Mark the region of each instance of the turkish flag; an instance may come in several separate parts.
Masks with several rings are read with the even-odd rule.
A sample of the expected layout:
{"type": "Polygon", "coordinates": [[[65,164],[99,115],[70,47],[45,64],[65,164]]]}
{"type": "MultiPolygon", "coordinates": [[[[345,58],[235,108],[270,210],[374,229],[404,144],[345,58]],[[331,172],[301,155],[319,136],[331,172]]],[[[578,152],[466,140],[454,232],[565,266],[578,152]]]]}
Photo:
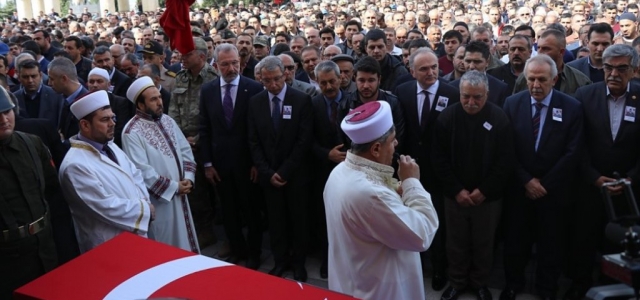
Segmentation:
{"type": "Polygon", "coordinates": [[[189,13],[189,8],[196,0],[166,0],[166,8],[159,21],[162,28],[170,40],[170,46],[172,50],[177,50],[182,54],[187,54],[195,49],[191,32],[191,29],[189,13]]]}

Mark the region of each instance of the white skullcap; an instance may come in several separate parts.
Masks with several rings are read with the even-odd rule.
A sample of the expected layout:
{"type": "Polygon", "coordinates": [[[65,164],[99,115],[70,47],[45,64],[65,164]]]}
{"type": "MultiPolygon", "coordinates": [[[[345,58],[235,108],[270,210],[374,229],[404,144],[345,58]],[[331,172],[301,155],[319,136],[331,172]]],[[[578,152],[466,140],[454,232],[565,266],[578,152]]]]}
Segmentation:
{"type": "Polygon", "coordinates": [[[110,81],[110,77],[108,71],[104,70],[106,69],[98,68],[96,67],[91,70],[88,76],[94,75],[98,75],[106,79],[106,81],[110,81]]]}
{"type": "Polygon", "coordinates": [[[376,140],[381,137],[391,129],[394,124],[390,105],[385,101],[372,101],[356,108],[349,113],[344,119],[341,124],[341,128],[352,141],[357,144],[365,144],[376,140]]]}
{"type": "Polygon", "coordinates": [[[155,85],[153,81],[150,77],[146,76],[144,76],[137,79],[131,84],[126,93],[127,98],[132,102],[135,104],[137,99],[144,91],[145,90],[150,87],[155,87],[155,85]]]}
{"type": "Polygon", "coordinates": [[[70,107],[70,109],[74,116],[79,120],[83,118],[93,112],[103,107],[110,105],[108,95],[106,91],[102,90],[90,93],[79,99],[74,102],[70,107]]]}

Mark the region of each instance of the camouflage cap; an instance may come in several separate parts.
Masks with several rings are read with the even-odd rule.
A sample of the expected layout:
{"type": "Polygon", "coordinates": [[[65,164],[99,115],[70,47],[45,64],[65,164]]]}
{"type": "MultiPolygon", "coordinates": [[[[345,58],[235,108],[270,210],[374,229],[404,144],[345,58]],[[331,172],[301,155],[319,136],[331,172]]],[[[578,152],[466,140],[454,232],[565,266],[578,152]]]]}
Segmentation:
{"type": "Polygon", "coordinates": [[[206,43],[203,38],[198,37],[194,37],[193,40],[195,48],[194,50],[208,51],[208,48],[206,43]]]}
{"type": "Polygon", "coordinates": [[[257,45],[267,47],[269,46],[269,40],[267,36],[261,35],[262,36],[257,36],[254,38],[253,45],[257,45]]]}
{"type": "Polygon", "coordinates": [[[234,38],[236,38],[236,35],[232,32],[229,30],[222,30],[224,31],[220,32],[220,35],[223,40],[234,38]]]}
{"type": "Polygon", "coordinates": [[[191,32],[193,36],[203,37],[204,35],[204,34],[201,28],[192,26],[191,28],[191,32]]]}

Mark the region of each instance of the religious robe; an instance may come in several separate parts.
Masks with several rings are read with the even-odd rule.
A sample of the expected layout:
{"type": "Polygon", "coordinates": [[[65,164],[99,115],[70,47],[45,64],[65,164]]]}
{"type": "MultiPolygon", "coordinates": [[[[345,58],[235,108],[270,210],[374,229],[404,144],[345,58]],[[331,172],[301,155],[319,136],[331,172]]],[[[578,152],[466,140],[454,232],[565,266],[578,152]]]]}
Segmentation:
{"type": "Polygon", "coordinates": [[[186,179],[195,182],[195,175],[196,165],[190,145],[174,120],[164,113],[159,119],[153,119],[145,113],[138,111],[125,127],[122,136],[123,150],[141,171],[144,182],[151,196],[151,201],[156,210],[156,219],[150,224],[149,237],[157,241],[197,253],[199,253],[197,238],[189,205],[186,195],[178,195],[179,182],[186,179]]]}
{"type": "Polygon", "coordinates": [[[141,173],[122,150],[112,140],[108,144],[117,158],[118,164],[99,152],[93,145],[77,139],[75,136],[70,139],[71,147],[60,166],[59,177],[62,189],[68,203],[75,224],[76,236],[82,253],[90,250],[123,232],[131,232],[146,237],[151,216],[149,196],[143,181],[141,173]]]}
{"type": "Polygon", "coordinates": [[[346,160],[338,165],[331,173],[324,190],[324,200],[327,218],[329,249],[328,269],[329,289],[351,295],[357,298],[373,300],[412,300],[425,298],[424,285],[419,253],[428,249],[438,228],[439,222],[429,194],[422,186],[418,179],[410,178],[402,182],[402,197],[397,191],[399,184],[393,177],[394,169],[347,152],[346,160]]]}

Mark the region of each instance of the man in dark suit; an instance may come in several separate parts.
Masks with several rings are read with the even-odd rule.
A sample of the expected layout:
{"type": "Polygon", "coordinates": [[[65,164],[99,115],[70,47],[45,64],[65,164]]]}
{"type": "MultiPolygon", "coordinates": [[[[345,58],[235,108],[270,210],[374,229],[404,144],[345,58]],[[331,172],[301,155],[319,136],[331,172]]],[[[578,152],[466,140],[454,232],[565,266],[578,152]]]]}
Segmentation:
{"type": "Polygon", "coordinates": [[[84,57],[82,54],[85,50],[82,41],[79,37],[75,36],[70,36],[65,38],[64,45],[64,49],[69,55],[71,59],[75,64],[77,73],[79,78],[86,82],[88,77],[88,73],[90,72],[93,67],[92,65],[92,61],[84,57]]]}
{"type": "MultiPolygon", "coordinates": [[[[478,41],[472,41],[466,46],[464,62],[466,70],[474,70],[482,72],[486,72],[487,67],[489,66],[490,52],[489,48],[485,43],[478,41]]],[[[488,100],[501,107],[502,107],[506,98],[511,93],[507,89],[507,84],[504,83],[490,75],[487,76],[489,84],[489,96],[488,100]]],[[[453,81],[448,84],[459,89],[460,79],[458,79],[453,81]]]]}
{"type": "Polygon", "coordinates": [[[540,54],[528,60],[524,72],[528,82],[528,89],[507,98],[504,109],[514,129],[514,143],[516,151],[516,172],[508,189],[508,200],[504,204],[505,249],[504,254],[506,286],[501,295],[500,300],[514,300],[526,285],[524,273],[535,241],[537,255],[536,285],[537,293],[544,299],[555,299],[563,259],[561,246],[564,240],[563,229],[566,216],[564,212],[569,202],[572,184],[570,180],[577,175],[577,170],[583,138],[583,120],[582,105],[575,99],[565,94],[553,89],[557,78],[557,65],[548,55],[540,54]]]}
{"type": "MultiPolygon", "coordinates": [[[[122,133],[126,125],[135,114],[135,107],[132,102],[122,97],[117,96],[112,93],[108,93],[109,101],[112,110],[116,116],[116,120],[114,138],[114,142],[120,147],[122,147],[122,133]]],[[[95,68],[89,73],[87,86],[90,92],[93,92],[101,90],[108,92],[109,84],[109,77],[106,70],[99,68],[95,68]]]]}
{"type": "Polygon", "coordinates": [[[248,33],[242,33],[237,36],[236,42],[236,46],[238,49],[240,57],[240,61],[242,69],[242,75],[246,77],[251,79],[255,79],[254,69],[258,61],[253,56],[254,49],[253,44],[253,39],[248,33]]]}
{"type": "Polygon", "coordinates": [[[269,56],[261,61],[262,67],[260,73],[261,80],[266,89],[250,99],[249,107],[249,142],[253,161],[257,169],[259,181],[263,187],[267,206],[272,251],[276,265],[269,273],[276,276],[282,276],[286,268],[289,245],[293,253],[292,261],[295,280],[306,281],[307,273],[304,267],[308,243],[307,220],[307,208],[308,190],[311,180],[308,155],[311,149],[313,134],[313,113],[310,96],[286,86],[283,63],[277,57],[269,56]]]}
{"type": "MultiPolygon", "coordinates": [[[[431,246],[431,262],[433,267],[432,288],[437,291],[441,290],[447,284],[446,273],[445,225],[444,206],[441,185],[432,167],[431,156],[434,123],[443,109],[459,101],[460,94],[456,88],[448,85],[438,79],[438,59],[433,51],[426,48],[420,48],[409,57],[409,65],[411,73],[417,79],[398,86],[395,92],[403,109],[405,124],[405,129],[402,143],[403,147],[403,154],[409,155],[414,158],[420,167],[420,179],[423,186],[430,194],[440,222],[439,228],[431,246]]],[[[424,265],[426,257],[423,252],[422,258],[424,265]]]]}
{"type": "Polygon", "coordinates": [[[493,69],[487,70],[487,74],[496,78],[507,84],[507,92],[511,93],[515,87],[515,83],[519,75],[523,72],[525,64],[531,56],[532,50],[532,44],[529,38],[521,35],[515,35],[509,39],[509,63],[493,69]]]}
{"type": "Polygon", "coordinates": [[[93,53],[93,62],[95,66],[104,69],[109,73],[110,79],[110,83],[109,92],[110,92],[121,97],[126,98],[126,93],[133,80],[126,75],[120,71],[114,68],[114,60],[112,56],[108,47],[104,46],[100,46],[95,49],[93,53]]]}
{"type": "Polygon", "coordinates": [[[214,50],[215,61],[214,65],[221,77],[202,86],[199,115],[200,121],[199,136],[200,158],[208,181],[216,187],[219,194],[225,232],[229,240],[231,255],[228,261],[237,265],[241,260],[246,260],[246,266],[254,270],[259,268],[262,237],[261,220],[256,194],[260,193],[257,184],[257,172],[252,163],[247,134],[247,115],[250,97],[263,91],[262,85],[239,74],[239,56],[237,48],[230,44],[222,44],[214,50]],[[242,231],[242,220],[244,216],[248,226],[248,235],[246,240],[242,231]]]}
{"type": "MultiPolygon", "coordinates": [[[[580,173],[584,183],[579,189],[579,200],[570,207],[574,217],[569,233],[571,237],[570,244],[569,270],[568,275],[573,281],[565,299],[582,299],[586,291],[591,285],[591,273],[593,269],[597,242],[602,236],[604,225],[604,207],[600,191],[605,182],[614,181],[617,175],[631,181],[635,195],[640,195],[638,186],[640,179],[639,163],[640,159],[640,125],[636,112],[640,107],[640,85],[631,81],[638,62],[638,54],[631,46],[620,44],[609,46],[603,53],[605,81],[581,87],[576,92],[576,98],[582,103],[584,112],[585,158],[581,165],[580,173]]],[[[625,199],[616,199],[622,192],[622,186],[612,186],[607,188],[617,203],[624,203],[625,199]]],[[[616,246],[605,244],[604,253],[621,252],[616,246]]],[[[628,210],[616,207],[618,215],[627,214],[628,210]]]]}
{"type": "Polygon", "coordinates": [[[71,103],[80,98],[88,92],[78,81],[78,79],[75,66],[71,60],[65,57],[58,57],[49,64],[49,84],[56,93],[61,94],[65,99],[65,105],[61,113],[59,129],[63,139],[68,143],[68,139],[79,132],[78,121],[70,110],[71,103]]]}
{"type": "Polygon", "coordinates": [[[614,31],[610,25],[606,23],[597,23],[590,26],[588,34],[588,42],[589,56],[568,63],[567,65],[578,70],[588,77],[589,77],[592,82],[599,82],[604,81],[604,72],[602,67],[603,61],[602,55],[606,48],[613,44],[614,31]]]}
{"type": "Polygon", "coordinates": [[[50,120],[56,129],[60,122],[60,118],[64,105],[64,100],[60,95],[56,93],[42,82],[42,73],[39,64],[34,60],[26,60],[19,64],[17,70],[19,75],[19,79],[21,83],[21,88],[14,93],[18,102],[18,106],[22,108],[20,112],[21,116],[27,118],[40,118],[50,120]]]}
{"type": "Polygon", "coordinates": [[[328,274],[327,266],[328,250],[325,213],[323,195],[325,184],[331,172],[336,165],[345,160],[346,152],[340,150],[345,146],[340,143],[338,132],[339,124],[337,120],[338,107],[345,95],[340,88],[340,69],[334,61],[324,61],[316,66],[315,75],[321,89],[322,93],[312,99],[314,115],[314,140],[312,148],[315,159],[315,173],[312,199],[313,203],[310,207],[310,217],[313,224],[311,233],[316,235],[319,240],[322,253],[322,262],[320,270],[320,278],[327,278],[328,274]]]}

